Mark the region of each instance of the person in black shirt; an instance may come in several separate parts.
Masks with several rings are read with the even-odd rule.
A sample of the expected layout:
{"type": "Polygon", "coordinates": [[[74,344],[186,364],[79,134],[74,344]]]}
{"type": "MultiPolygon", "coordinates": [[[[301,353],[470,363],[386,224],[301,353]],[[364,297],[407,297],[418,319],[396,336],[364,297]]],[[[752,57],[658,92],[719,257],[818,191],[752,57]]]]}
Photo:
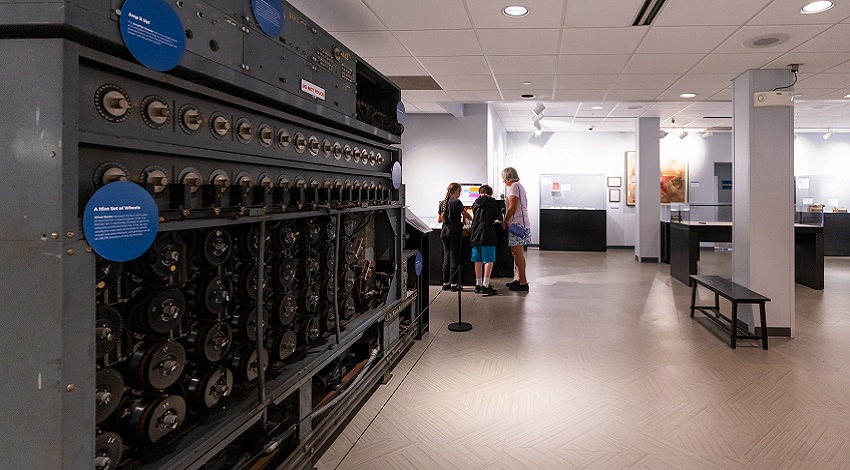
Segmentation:
{"type": "Polygon", "coordinates": [[[482,185],[479,189],[479,196],[473,204],[473,220],[471,230],[472,260],[475,264],[476,282],[475,292],[488,296],[497,294],[497,290],[490,285],[490,280],[495,260],[496,246],[496,233],[494,224],[501,216],[501,211],[492,195],[494,190],[488,185],[482,185]]]}
{"type": "Polygon", "coordinates": [[[443,246],[443,264],[442,268],[443,290],[461,291],[459,266],[464,222],[472,218],[458,198],[461,192],[461,187],[459,183],[450,183],[447,188],[445,199],[440,203],[438,215],[438,222],[442,222],[441,239],[443,246]]]}

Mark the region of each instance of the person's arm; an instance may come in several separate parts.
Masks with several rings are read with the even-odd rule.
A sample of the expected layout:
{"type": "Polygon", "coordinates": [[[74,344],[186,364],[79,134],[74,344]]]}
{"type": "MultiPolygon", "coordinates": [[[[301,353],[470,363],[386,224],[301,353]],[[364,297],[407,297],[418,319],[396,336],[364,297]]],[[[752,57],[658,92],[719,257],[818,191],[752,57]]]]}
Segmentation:
{"type": "Polygon", "coordinates": [[[514,195],[509,195],[507,199],[508,206],[506,212],[502,225],[504,229],[507,229],[511,218],[518,209],[519,202],[519,198],[514,195]]]}
{"type": "Polygon", "coordinates": [[[464,207],[462,210],[462,214],[464,222],[468,221],[472,221],[473,218],[464,207]]]}
{"type": "Polygon", "coordinates": [[[445,205],[443,201],[442,200],[439,204],[438,209],[438,223],[443,223],[445,220],[445,209],[444,205],[445,205]]]}
{"type": "Polygon", "coordinates": [[[438,215],[438,223],[442,223],[445,221],[444,218],[444,212],[440,212],[438,215]]]}

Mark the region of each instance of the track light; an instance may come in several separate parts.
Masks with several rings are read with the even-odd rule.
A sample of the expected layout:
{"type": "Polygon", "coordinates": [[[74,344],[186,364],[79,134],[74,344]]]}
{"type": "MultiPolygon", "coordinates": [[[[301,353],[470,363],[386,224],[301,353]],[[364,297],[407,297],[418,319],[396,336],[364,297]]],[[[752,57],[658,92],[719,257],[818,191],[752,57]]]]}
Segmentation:
{"type": "Polygon", "coordinates": [[[829,130],[823,135],[823,139],[826,140],[830,138],[834,135],[834,133],[831,129],[827,129],[829,130]]]}
{"type": "Polygon", "coordinates": [[[702,138],[704,139],[707,139],[711,137],[713,134],[713,132],[709,130],[707,130],[702,134],[702,138]]]}
{"type": "Polygon", "coordinates": [[[537,123],[545,116],[542,114],[537,114],[532,117],[532,118],[533,123],[537,123]]]}
{"type": "Polygon", "coordinates": [[[670,133],[662,129],[660,130],[659,131],[659,138],[661,139],[663,139],[670,133]]]}
{"type": "Polygon", "coordinates": [[[533,109],[532,110],[535,115],[542,115],[542,114],[545,109],[545,105],[541,102],[537,102],[533,109]]]}
{"type": "Polygon", "coordinates": [[[683,130],[679,135],[678,137],[681,139],[683,139],[689,135],[689,132],[683,129],[683,130]]]}

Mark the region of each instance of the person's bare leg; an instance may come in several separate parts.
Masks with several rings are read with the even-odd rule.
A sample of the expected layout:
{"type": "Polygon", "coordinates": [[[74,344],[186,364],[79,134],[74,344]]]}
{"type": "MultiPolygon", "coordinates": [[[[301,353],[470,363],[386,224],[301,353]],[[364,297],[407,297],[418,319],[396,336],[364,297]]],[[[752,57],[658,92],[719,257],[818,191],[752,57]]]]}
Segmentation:
{"type": "Polygon", "coordinates": [[[514,257],[515,264],[518,277],[518,280],[521,285],[527,284],[528,282],[526,278],[526,262],[524,256],[524,247],[521,245],[511,246],[511,251],[514,257]]]}
{"type": "Polygon", "coordinates": [[[474,263],[475,275],[476,279],[480,279],[482,278],[483,266],[482,268],[483,263],[481,262],[476,262],[474,263]]]}

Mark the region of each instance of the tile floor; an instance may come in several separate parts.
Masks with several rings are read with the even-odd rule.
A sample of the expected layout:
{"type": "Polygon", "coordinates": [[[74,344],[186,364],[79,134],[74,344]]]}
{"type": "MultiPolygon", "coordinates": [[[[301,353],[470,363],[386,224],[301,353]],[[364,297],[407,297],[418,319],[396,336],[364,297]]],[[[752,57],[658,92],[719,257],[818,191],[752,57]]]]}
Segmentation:
{"type": "MultiPolygon", "coordinates": [[[[463,319],[473,324],[471,332],[449,332],[445,326],[457,318],[457,294],[431,289],[431,331],[401,360],[388,384],[381,386],[316,464],[320,470],[489,469],[639,469],[850,470],[850,258],[826,258],[826,288],[822,291],[796,286],[796,339],[770,338],[770,351],[763,351],[757,341],[745,341],[734,351],[709,320],[689,317],[689,288],[669,276],[669,265],[635,263],[632,250],[612,250],[606,253],[539,252],[533,249],[528,252],[530,293],[515,293],[503,288],[506,279],[496,279],[501,295],[485,298],[468,291],[462,294],[463,319]]],[[[731,253],[705,251],[700,264],[701,273],[730,275],[731,253]]]]}

